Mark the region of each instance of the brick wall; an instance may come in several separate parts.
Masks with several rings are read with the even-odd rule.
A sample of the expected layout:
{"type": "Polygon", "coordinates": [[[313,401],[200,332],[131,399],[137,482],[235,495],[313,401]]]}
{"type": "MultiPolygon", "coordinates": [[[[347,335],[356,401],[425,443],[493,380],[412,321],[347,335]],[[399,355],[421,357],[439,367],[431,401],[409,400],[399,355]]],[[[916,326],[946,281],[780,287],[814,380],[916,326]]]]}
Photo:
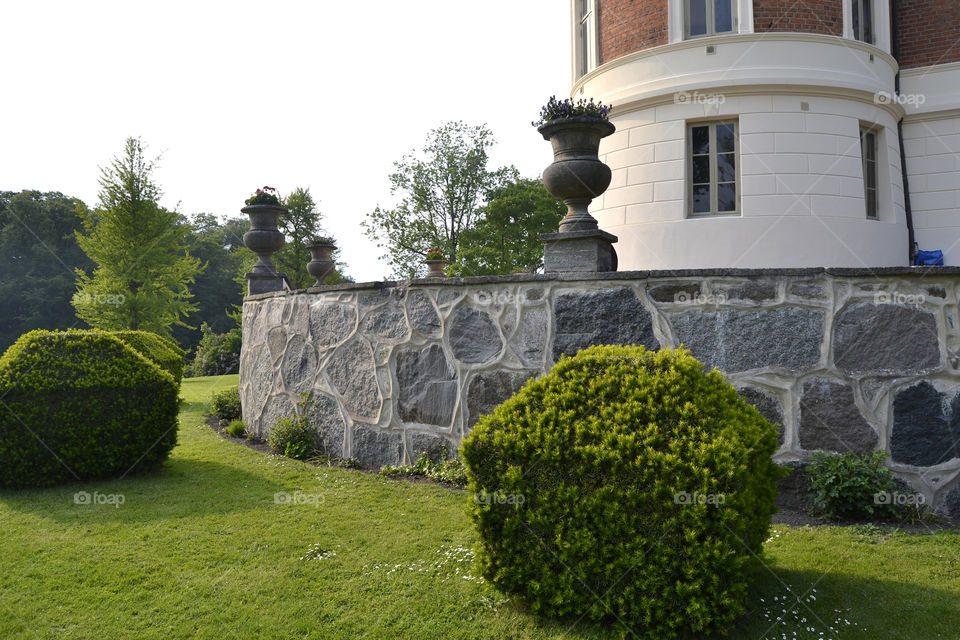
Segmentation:
{"type": "Polygon", "coordinates": [[[956,0],[899,0],[900,63],[902,68],[919,67],[960,61],[960,3],[956,0]]]}
{"type": "Polygon", "coordinates": [[[598,0],[599,47],[600,65],[628,54],[668,43],[668,7],[667,0],[598,0]]]}
{"type": "Polygon", "coordinates": [[[754,28],[756,32],[800,32],[842,36],[843,28],[841,0],[754,0],[754,28]]]}

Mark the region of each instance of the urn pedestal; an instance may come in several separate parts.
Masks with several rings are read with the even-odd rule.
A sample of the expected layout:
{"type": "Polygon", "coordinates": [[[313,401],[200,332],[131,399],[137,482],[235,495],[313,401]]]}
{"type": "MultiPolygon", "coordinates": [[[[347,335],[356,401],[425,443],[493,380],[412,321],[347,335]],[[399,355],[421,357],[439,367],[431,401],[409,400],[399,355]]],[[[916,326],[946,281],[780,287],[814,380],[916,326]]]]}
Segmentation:
{"type": "Polygon", "coordinates": [[[251,271],[245,274],[248,284],[247,295],[282,291],[287,280],[286,274],[278,273],[271,257],[273,253],[282,248],[285,242],[283,234],[278,230],[278,220],[280,215],[288,212],[286,208],[274,205],[257,204],[244,207],[240,210],[249,216],[251,223],[251,229],[243,235],[243,243],[256,254],[258,258],[251,271]]]}
{"type": "Polygon", "coordinates": [[[615,271],[617,267],[617,257],[613,244],[617,242],[617,237],[598,228],[597,222],[588,212],[589,203],[604,192],[609,185],[612,177],[611,169],[598,158],[600,140],[616,131],[614,125],[601,118],[586,116],[576,116],[548,122],[538,128],[542,136],[552,144],[555,161],[544,170],[542,180],[547,191],[567,205],[568,211],[560,223],[558,233],[540,234],[545,244],[544,267],[547,273],[591,273],[615,271]]]}

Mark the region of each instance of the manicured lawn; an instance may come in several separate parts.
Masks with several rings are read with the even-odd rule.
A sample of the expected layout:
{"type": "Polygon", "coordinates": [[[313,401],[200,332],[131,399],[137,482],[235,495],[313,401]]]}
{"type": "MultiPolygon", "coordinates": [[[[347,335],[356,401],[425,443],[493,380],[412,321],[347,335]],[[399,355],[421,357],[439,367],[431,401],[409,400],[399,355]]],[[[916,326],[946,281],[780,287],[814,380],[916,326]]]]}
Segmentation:
{"type": "MultiPolygon", "coordinates": [[[[184,380],[179,443],[164,470],[154,475],[35,491],[0,492],[0,638],[585,638],[608,637],[614,629],[571,620],[542,622],[470,573],[470,548],[476,540],[466,512],[467,493],[434,485],[384,479],[357,471],[316,467],[259,453],[220,438],[202,422],[210,393],[236,383],[237,376],[184,380]],[[85,491],[104,504],[75,504],[74,493],[85,491]],[[290,505],[275,502],[278,491],[293,497],[290,505]]],[[[910,638],[957,638],[960,625],[960,536],[953,532],[930,534],[884,534],[862,528],[792,528],[779,525],[766,547],[767,565],[759,575],[751,612],[727,638],[910,638]]]]}

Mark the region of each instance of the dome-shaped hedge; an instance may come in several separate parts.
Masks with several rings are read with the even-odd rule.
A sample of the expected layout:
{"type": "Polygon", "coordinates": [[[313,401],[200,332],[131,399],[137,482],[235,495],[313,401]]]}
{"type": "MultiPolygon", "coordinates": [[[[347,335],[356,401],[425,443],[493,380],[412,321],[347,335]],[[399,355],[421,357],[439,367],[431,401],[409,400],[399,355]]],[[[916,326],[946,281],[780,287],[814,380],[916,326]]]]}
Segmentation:
{"type": "Polygon", "coordinates": [[[177,439],[178,387],[172,376],[110,333],[101,331],[34,331],[20,337],[0,359],[0,487],[48,486],[63,481],[92,479],[130,474],[152,469],[165,460],[177,439]]]}
{"type": "Polygon", "coordinates": [[[595,346],[557,363],[548,375],[530,383],[480,421],[463,443],[462,454],[474,496],[473,516],[481,538],[477,556],[482,574],[505,592],[523,595],[535,611],[554,616],[587,616],[626,624],[641,637],[670,638],[686,631],[708,633],[723,630],[741,613],[748,586],[748,568],[767,536],[776,493],[777,467],[771,458],[778,446],[775,428],[743,400],[719,372],[705,373],[701,364],[683,350],[647,352],[642,347],[595,346]]]}

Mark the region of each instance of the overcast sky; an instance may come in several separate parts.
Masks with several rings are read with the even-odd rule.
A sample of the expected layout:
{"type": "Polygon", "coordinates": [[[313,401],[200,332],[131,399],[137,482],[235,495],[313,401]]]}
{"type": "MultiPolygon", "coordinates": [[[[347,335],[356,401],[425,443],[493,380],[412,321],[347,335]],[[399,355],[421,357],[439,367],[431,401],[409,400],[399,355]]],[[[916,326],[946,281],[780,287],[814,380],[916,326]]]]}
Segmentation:
{"type": "Polygon", "coordinates": [[[498,143],[491,152],[491,166],[514,164],[524,176],[536,177],[551,160],[550,147],[530,125],[549,95],[567,96],[570,84],[569,4],[564,0],[377,0],[361,3],[315,0],[259,2],[140,2],[9,0],[0,4],[0,62],[4,89],[0,107],[0,190],[59,191],[94,205],[97,201],[99,167],[121,152],[126,136],[139,136],[148,146],[147,155],[163,155],[155,177],[164,192],[162,204],[186,214],[238,215],[244,199],[258,186],[272,185],[285,194],[298,186],[309,187],[344,253],[349,273],[360,281],[383,279],[389,269],[378,260],[379,250],[361,233],[360,222],[375,206],[392,204],[388,179],[394,161],[422,145],[429,130],[450,119],[489,125],[498,143]]]}

